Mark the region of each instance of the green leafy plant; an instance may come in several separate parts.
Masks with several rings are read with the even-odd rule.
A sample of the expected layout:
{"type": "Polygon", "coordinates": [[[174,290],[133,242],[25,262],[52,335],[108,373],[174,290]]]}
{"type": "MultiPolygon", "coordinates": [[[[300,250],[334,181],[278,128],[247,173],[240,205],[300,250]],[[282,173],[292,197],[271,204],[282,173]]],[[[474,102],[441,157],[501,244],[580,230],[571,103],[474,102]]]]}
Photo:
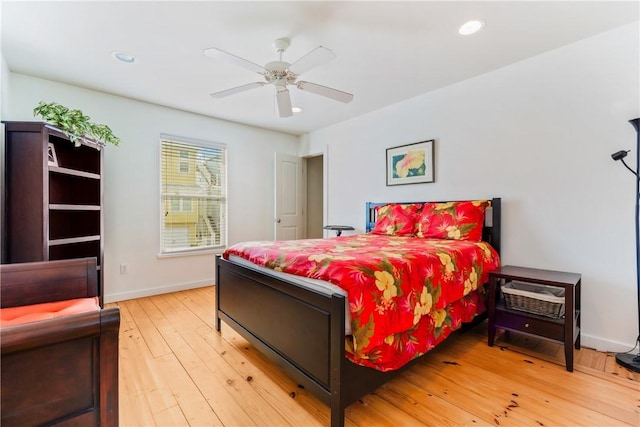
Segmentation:
{"type": "Polygon", "coordinates": [[[76,146],[80,146],[80,140],[85,137],[91,138],[102,144],[109,143],[115,145],[119,145],[120,139],[114,135],[109,127],[103,124],[97,124],[90,122],[90,118],[77,109],[70,109],[54,102],[48,103],[41,101],[33,111],[34,116],[40,116],[47,122],[57,127],[65,133],[76,146]]]}

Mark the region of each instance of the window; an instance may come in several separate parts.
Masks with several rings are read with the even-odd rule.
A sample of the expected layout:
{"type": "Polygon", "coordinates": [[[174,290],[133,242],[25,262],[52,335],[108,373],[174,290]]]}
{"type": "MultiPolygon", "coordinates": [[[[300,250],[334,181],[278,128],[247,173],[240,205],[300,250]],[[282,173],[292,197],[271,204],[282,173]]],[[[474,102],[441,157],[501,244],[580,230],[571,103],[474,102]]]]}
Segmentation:
{"type": "Polygon", "coordinates": [[[180,150],[180,151],[179,155],[181,159],[188,159],[186,160],[180,160],[179,165],[179,172],[182,173],[189,173],[189,164],[188,160],[189,156],[189,152],[185,150],[180,150]]]}
{"type": "Polygon", "coordinates": [[[161,142],[161,254],[217,249],[226,247],[226,205],[227,201],[226,188],[226,149],[224,145],[162,135],[161,142]]]}
{"type": "Polygon", "coordinates": [[[178,212],[191,211],[191,198],[175,197],[171,197],[169,204],[169,212],[178,212]]]}

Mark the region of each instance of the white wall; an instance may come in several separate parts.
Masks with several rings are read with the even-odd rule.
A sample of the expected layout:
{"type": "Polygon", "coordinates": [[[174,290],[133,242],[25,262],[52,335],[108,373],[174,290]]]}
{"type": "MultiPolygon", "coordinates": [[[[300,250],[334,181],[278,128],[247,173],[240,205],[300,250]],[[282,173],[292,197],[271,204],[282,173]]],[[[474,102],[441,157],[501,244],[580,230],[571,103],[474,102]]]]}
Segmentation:
{"type": "Polygon", "coordinates": [[[4,57],[0,53],[0,119],[4,116],[2,114],[6,107],[9,101],[8,99],[9,95],[9,89],[10,73],[4,57]]]}
{"type": "MultiPolygon", "coordinates": [[[[0,120],[3,117],[2,112],[4,107],[8,101],[9,70],[1,50],[2,42],[2,34],[0,31],[0,120]]],[[[1,21],[3,8],[2,3],[0,3],[0,19],[1,21]]],[[[1,136],[2,139],[5,136],[1,136]]],[[[4,132],[1,133],[4,135],[4,132]]]]}
{"type": "Polygon", "coordinates": [[[582,343],[587,346],[618,351],[629,350],[638,334],[634,238],[634,177],[609,155],[619,149],[632,149],[628,160],[635,165],[635,131],[627,121],[640,116],[639,30],[635,23],[451,86],[306,135],[301,152],[325,152],[328,165],[327,182],[327,215],[330,222],[353,225],[363,231],[365,201],[411,201],[503,197],[502,263],[582,273],[582,343]],[[385,187],[385,148],[435,138],[436,183],[385,187]]]}
{"type": "MultiPolygon", "coordinates": [[[[0,121],[5,119],[3,114],[6,110],[6,105],[8,105],[8,101],[10,74],[8,67],[0,51],[0,121]]],[[[5,147],[4,124],[0,124],[0,159],[3,159],[0,162],[0,194],[3,194],[5,173],[4,169],[5,147]]],[[[0,214],[0,231],[1,233],[4,226],[4,209],[0,214]]],[[[0,246],[0,259],[2,254],[2,249],[0,246]]]]}
{"type": "Polygon", "coordinates": [[[105,301],[115,301],[210,284],[214,281],[214,254],[158,258],[160,221],[159,205],[159,137],[161,133],[228,144],[228,199],[229,240],[231,244],[247,240],[273,239],[273,163],[273,153],[277,151],[290,154],[297,154],[298,140],[293,136],[210,118],[89,90],[13,73],[10,82],[10,99],[3,120],[35,120],[32,111],[40,100],[52,101],[81,110],[96,122],[108,124],[121,140],[120,147],[106,146],[105,151],[105,301]],[[119,264],[128,264],[129,273],[120,275],[119,264]]]}

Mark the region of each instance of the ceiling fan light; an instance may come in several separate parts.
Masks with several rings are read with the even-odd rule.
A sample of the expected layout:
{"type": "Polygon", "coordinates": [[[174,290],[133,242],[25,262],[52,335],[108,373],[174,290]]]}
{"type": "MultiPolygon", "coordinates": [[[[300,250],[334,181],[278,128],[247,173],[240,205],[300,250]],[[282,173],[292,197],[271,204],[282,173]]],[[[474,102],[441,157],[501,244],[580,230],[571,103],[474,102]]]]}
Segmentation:
{"type": "Polygon", "coordinates": [[[458,31],[460,35],[470,35],[475,33],[479,31],[483,28],[485,24],[484,21],[480,20],[471,20],[461,25],[458,31]]]}
{"type": "Polygon", "coordinates": [[[291,101],[290,97],[289,92],[286,88],[283,89],[277,88],[276,95],[276,103],[278,108],[279,116],[282,117],[288,117],[292,116],[292,110],[291,101]]]}

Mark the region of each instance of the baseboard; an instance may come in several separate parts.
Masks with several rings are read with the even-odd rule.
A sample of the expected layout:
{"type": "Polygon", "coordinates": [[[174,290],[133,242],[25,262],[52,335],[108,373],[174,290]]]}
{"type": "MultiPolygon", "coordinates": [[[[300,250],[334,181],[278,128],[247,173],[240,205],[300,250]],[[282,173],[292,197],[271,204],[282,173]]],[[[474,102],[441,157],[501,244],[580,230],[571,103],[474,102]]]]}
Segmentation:
{"type": "Polygon", "coordinates": [[[581,345],[585,347],[592,348],[599,351],[610,352],[625,352],[629,351],[634,347],[635,343],[633,342],[624,343],[605,339],[601,337],[593,336],[587,334],[581,333],[581,345]]]}
{"type": "Polygon", "coordinates": [[[213,285],[213,280],[207,280],[205,281],[200,281],[176,284],[167,286],[143,289],[131,292],[127,292],[112,294],[105,294],[104,299],[104,303],[109,303],[133,299],[147,297],[162,294],[204,287],[213,285]]]}

